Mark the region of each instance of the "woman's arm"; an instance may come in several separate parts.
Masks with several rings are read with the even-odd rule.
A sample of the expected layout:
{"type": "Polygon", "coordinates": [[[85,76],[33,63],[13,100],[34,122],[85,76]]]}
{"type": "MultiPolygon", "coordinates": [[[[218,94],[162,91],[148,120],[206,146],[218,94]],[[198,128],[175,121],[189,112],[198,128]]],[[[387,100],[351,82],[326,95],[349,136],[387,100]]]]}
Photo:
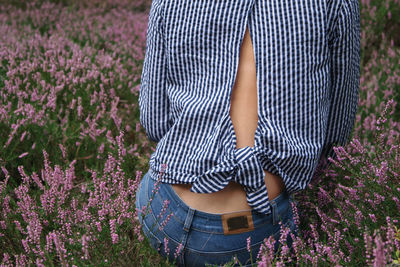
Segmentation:
{"type": "Polygon", "coordinates": [[[139,94],[140,124],[145,128],[148,138],[153,141],[158,142],[165,134],[171,126],[170,115],[169,117],[170,110],[169,101],[166,90],[167,66],[165,50],[164,34],[164,26],[162,18],[162,1],[158,0],[153,0],[150,8],[148,26],[146,36],[146,49],[141,78],[141,82],[139,94]]]}
{"type": "Polygon", "coordinates": [[[358,0],[341,0],[342,2],[338,15],[336,23],[331,36],[330,42],[331,64],[330,111],[327,124],[327,133],[324,147],[321,156],[326,159],[329,157],[335,158],[336,156],[333,150],[333,146],[342,146],[346,144],[353,128],[358,105],[359,93],[360,63],[360,13],[358,0]]]}

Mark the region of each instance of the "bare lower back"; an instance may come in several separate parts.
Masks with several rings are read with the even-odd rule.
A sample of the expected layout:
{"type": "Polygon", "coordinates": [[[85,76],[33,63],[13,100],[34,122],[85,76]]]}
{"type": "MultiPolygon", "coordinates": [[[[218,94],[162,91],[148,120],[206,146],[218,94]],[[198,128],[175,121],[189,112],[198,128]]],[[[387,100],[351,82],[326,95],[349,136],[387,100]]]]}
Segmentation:
{"type": "MultiPolygon", "coordinates": [[[[245,33],[241,46],[238,70],[231,97],[231,106],[230,113],[236,136],[236,148],[241,148],[247,146],[254,146],[254,138],[258,120],[257,107],[257,94],[256,69],[253,49],[250,34],[247,27],[245,33]]],[[[237,211],[251,209],[247,202],[245,192],[242,186],[232,181],[222,190],[214,193],[206,194],[201,194],[189,192],[191,185],[176,184],[172,186],[175,191],[186,204],[191,207],[198,210],[210,213],[224,213],[237,211]]],[[[284,188],[284,184],[281,178],[269,172],[265,171],[265,181],[269,199],[273,199],[282,192],[284,188]]]]}

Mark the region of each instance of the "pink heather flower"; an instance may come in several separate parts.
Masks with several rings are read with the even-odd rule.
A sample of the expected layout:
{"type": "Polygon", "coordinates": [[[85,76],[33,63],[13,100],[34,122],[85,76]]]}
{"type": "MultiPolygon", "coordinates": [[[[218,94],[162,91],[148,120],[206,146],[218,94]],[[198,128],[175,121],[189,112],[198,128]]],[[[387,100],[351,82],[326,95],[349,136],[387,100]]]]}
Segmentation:
{"type": "Polygon", "coordinates": [[[101,222],[95,222],[95,224],[99,233],[100,232],[102,231],[101,222]]]}
{"type": "Polygon", "coordinates": [[[170,213],[162,223],[160,224],[159,229],[161,232],[163,229],[166,225],[170,219],[172,217],[173,213],[170,213]]]}
{"type": "Polygon", "coordinates": [[[111,235],[113,245],[114,244],[118,242],[118,235],[116,233],[116,219],[110,219],[110,222],[109,220],[111,235]]]}
{"type": "Polygon", "coordinates": [[[66,155],[66,148],[61,144],[59,144],[59,147],[62,153],[62,156],[65,160],[67,156],[66,155]]]}
{"type": "Polygon", "coordinates": [[[168,205],[169,205],[170,201],[167,199],[163,201],[163,206],[161,211],[159,212],[161,213],[156,216],[161,218],[162,218],[162,217],[164,214],[166,210],[168,205]]]}
{"type": "Polygon", "coordinates": [[[77,114],[79,118],[82,116],[83,107],[82,106],[82,101],[81,97],[78,97],[78,101],[77,114]]]}
{"type": "Polygon", "coordinates": [[[10,262],[11,258],[8,253],[3,253],[3,261],[2,261],[4,265],[8,266],[12,266],[11,261],[10,262]]]}
{"type": "Polygon", "coordinates": [[[124,131],[120,131],[120,135],[116,137],[118,147],[118,151],[119,159],[122,159],[126,154],[126,150],[123,144],[123,141],[124,131]]]}
{"type": "Polygon", "coordinates": [[[272,262],[274,258],[274,245],[275,241],[273,235],[272,235],[267,238],[265,238],[263,243],[261,244],[257,257],[257,259],[261,259],[258,262],[258,266],[272,266],[272,262]]]}
{"type": "Polygon", "coordinates": [[[46,244],[45,249],[47,252],[51,252],[53,248],[53,243],[52,239],[53,233],[50,233],[46,235],[46,244]]]}
{"type": "Polygon", "coordinates": [[[114,244],[118,242],[118,234],[114,233],[111,234],[112,242],[114,244]]]}
{"type": "Polygon", "coordinates": [[[316,232],[316,228],[314,224],[310,224],[311,231],[311,235],[315,242],[316,241],[319,239],[319,235],[317,231],[316,232]]]}
{"type": "Polygon", "coordinates": [[[29,153],[27,152],[25,152],[21,154],[17,157],[20,158],[27,156],[29,153]]]}
{"type": "Polygon", "coordinates": [[[41,180],[40,182],[39,175],[38,177],[37,173],[33,172],[31,175],[32,180],[33,180],[40,189],[44,191],[45,189],[44,185],[43,184],[41,180]]]}
{"type": "Polygon", "coordinates": [[[24,239],[22,239],[21,242],[23,246],[24,250],[26,254],[29,254],[31,250],[30,249],[28,242],[28,238],[24,239]]]}
{"type": "Polygon", "coordinates": [[[286,243],[287,237],[289,233],[290,229],[290,228],[286,226],[280,221],[279,222],[280,226],[281,225],[279,242],[280,243],[283,245],[286,243]]]}
{"type": "Polygon", "coordinates": [[[136,225],[134,229],[134,233],[135,233],[137,237],[139,242],[142,242],[144,239],[143,235],[141,233],[141,225],[139,224],[137,225],[136,225]]]}
{"type": "Polygon", "coordinates": [[[25,131],[24,131],[21,136],[20,138],[20,142],[22,142],[23,141],[25,136],[26,136],[27,132],[25,131]]]}
{"type": "Polygon", "coordinates": [[[75,107],[76,101],[76,99],[72,99],[72,100],[71,102],[69,107],[72,111],[75,107]]]}
{"type": "MultiPolygon", "coordinates": [[[[393,225],[389,216],[386,216],[387,229],[386,236],[388,243],[391,242],[393,242],[395,239],[395,233],[393,225]]],[[[393,246],[389,246],[388,249],[388,253],[389,255],[393,252],[392,251],[393,246]]]]}
{"type": "Polygon", "coordinates": [[[84,259],[86,259],[87,260],[89,256],[88,243],[89,237],[84,234],[81,238],[82,250],[84,254],[84,259]]]}
{"type": "Polygon", "coordinates": [[[84,182],[81,186],[81,193],[84,193],[82,194],[86,193],[87,189],[87,184],[85,183],[84,182]]]}
{"type": "Polygon", "coordinates": [[[169,256],[170,251],[168,245],[168,240],[170,240],[166,237],[164,237],[164,251],[167,256],[169,256]]]}
{"type": "Polygon", "coordinates": [[[377,222],[377,220],[374,214],[368,214],[372,221],[375,223],[377,222]]]}
{"type": "Polygon", "coordinates": [[[394,200],[397,206],[398,211],[400,212],[400,201],[397,197],[393,196],[392,198],[393,202],[394,200]]]}
{"type": "MultiPolygon", "coordinates": [[[[392,99],[390,99],[386,104],[384,109],[382,113],[381,112],[381,117],[378,118],[377,123],[378,127],[377,125],[376,130],[380,131],[379,130],[382,128],[378,125],[381,125],[386,122],[387,118],[386,120],[386,115],[388,107],[395,101],[392,99]]],[[[386,34],[382,33],[383,36],[386,34]]]]}
{"type": "Polygon", "coordinates": [[[134,87],[130,89],[130,92],[133,94],[138,94],[136,93],[140,91],[140,84],[139,84],[134,87]]]}
{"type": "MultiPolygon", "coordinates": [[[[22,234],[26,234],[27,233],[23,230],[21,225],[19,221],[15,220],[14,221],[14,222],[17,228],[22,234]]],[[[3,229],[5,229],[4,227],[3,229]]]]}
{"type": "Polygon", "coordinates": [[[365,148],[363,147],[358,139],[354,138],[350,143],[352,147],[356,149],[359,153],[364,154],[365,152],[365,148]]]}
{"type": "Polygon", "coordinates": [[[374,248],[373,253],[374,258],[373,261],[373,265],[374,267],[378,267],[385,266],[386,264],[386,251],[384,247],[384,243],[381,239],[381,235],[377,235],[374,240],[375,242],[376,248],[374,248]]]}
{"type": "Polygon", "coordinates": [[[177,247],[175,252],[174,255],[175,260],[179,255],[183,248],[183,244],[181,242],[177,247]]]}
{"type": "Polygon", "coordinates": [[[361,211],[359,210],[358,209],[355,213],[354,218],[357,226],[360,226],[361,220],[363,219],[363,215],[361,211]]]}
{"type": "Polygon", "coordinates": [[[247,239],[247,251],[250,252],[250,245],[251,241],[251,237],[250,235],[247,239]]]}
{"type": "Polygon", "coordinates": [[[109,142],[113,145],[117,144],[116,143],[112,135],[112,133],[109,129],[106,134],[106,137],[109,142]]]}
{"type": "Polygon", "coordinates": [[[101,144],[98,149],[98,153],[101,154],[103,154],[104,150],[104,143],[101,143],[101,144]]]}
{"type": "Polygon", "coordinates": [[[6,215],[11,213],[11,209],[9,204],[10,200],[11,197],[8,195],[3,198],[3,210],[4,218],[5,218],[8,216],[6,215]]]}

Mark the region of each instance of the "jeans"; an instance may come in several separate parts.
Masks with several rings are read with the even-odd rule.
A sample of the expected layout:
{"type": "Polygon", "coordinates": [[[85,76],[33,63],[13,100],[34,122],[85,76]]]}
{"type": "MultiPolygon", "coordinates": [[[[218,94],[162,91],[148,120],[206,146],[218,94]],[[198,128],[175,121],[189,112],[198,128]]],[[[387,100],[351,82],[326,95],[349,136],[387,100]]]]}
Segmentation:
{"type": "Polygon", "coordinates": [[[136,206],[139,210],[138,216],[144,233],[150,244],[159,254],[180,266],[203,266],[210,264],[220,266],[233,260],[234,255],[241,266],[251,266],[256,263],[257,254],[264,239],[272,235],[276,241],[274,247],[274,252],[277,253],[278,247],[282,246],[279,242],[281,225],[277,222],[281,219],[282,224],[291,229],[286,240],[288,245],[292,249],[292,240],[290,232],[297,236],[298,229],[293,219],[292,209],[290,204],[293,200],[286,190],[271,201],[272,213],[267,215],[251,210],[254,227],[253,230],[241,233],[225,235],[220,214],[213,214],[193,209],[187,205],[182,200],[175,192],[170,184],[159,182],[157,192],[152,194],[156,181],[150,177],[149,171],[142,178],[136,197],[136,206]],[[148,204],[152,195],[154,196],[146,213],[142,208],[148,204]],[[250,236],[250,253],[247,242],[250,236]]]}

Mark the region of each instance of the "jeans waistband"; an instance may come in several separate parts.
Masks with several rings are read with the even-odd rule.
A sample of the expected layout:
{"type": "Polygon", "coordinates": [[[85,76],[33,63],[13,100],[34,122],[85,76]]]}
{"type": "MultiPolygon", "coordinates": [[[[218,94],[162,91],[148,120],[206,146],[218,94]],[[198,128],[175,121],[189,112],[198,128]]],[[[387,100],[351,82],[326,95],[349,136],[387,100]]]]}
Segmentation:
{"type": "MultiPolygon", "coordinates": [[[[158,195],[159,201],[163,201],[166,199],[170,200],[169,207],[181,207],[178,209],[174,210],[173,214],[176,220],[184,224],[187,214],[194,211],[193,227],[202,229],[202,225],[207,224],[207,229],[214,228],[214,231],[222,233],[221,225],[222,223],[221,214],[206,213],[206,212],[195,210],[190,207],[179,197],[170,184],[160,182],[158,191],[156,195],[158,195]]],[[[266,224],[273,224],[274,220],[277,221],[279,216],[284,216],[290,207],[290,202],[289,200],[290,196],[285,188],[284,191],[272,200],[270,200],[271,206],[271,214],[263,214],[251,209],[254,226],[256,228],[266,224]]],[[[150,171],[144,175],[149,175],[150,181],[147,182],[149,187],[147,190],[148,194],[151,194],[158,175],[150,169],[150,171]]]]}

